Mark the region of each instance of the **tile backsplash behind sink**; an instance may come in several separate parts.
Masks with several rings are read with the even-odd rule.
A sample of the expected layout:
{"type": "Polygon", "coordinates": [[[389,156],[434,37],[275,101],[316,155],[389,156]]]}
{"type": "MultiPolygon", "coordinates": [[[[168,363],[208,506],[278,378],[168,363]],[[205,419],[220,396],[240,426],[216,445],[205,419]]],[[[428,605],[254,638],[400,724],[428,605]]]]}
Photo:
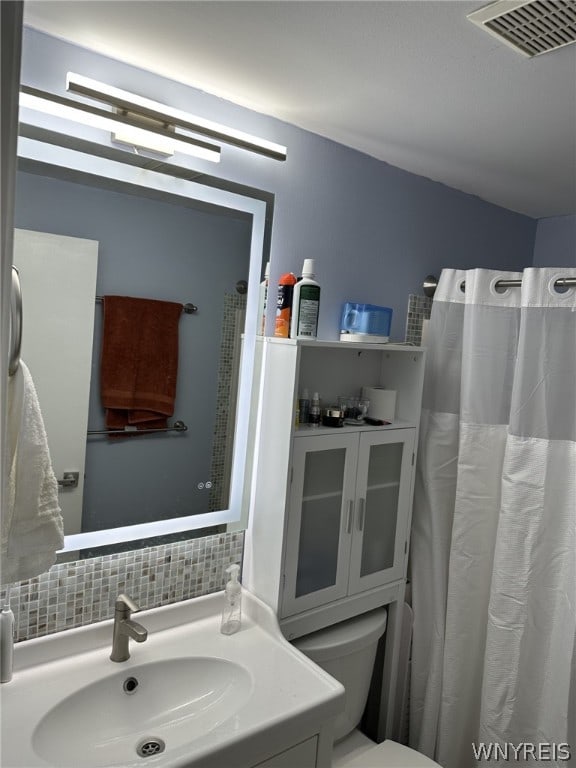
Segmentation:
{"type": "MultiPolygon", "coordinates": [[[[117,594],[127,592],[143,610],[192,598],[218,591],[224,588],[226,580],[225,569],[231,562],[242,564],[244,533],[217,534],[200,538],[54,565],[50,571],[32,579],[11,586],[10,603],[15,616],[15,641],[21,641],[112,618],[117,594]]],[[[4,597],[7,589],[1,588],[0,598],[4,597]]]]}

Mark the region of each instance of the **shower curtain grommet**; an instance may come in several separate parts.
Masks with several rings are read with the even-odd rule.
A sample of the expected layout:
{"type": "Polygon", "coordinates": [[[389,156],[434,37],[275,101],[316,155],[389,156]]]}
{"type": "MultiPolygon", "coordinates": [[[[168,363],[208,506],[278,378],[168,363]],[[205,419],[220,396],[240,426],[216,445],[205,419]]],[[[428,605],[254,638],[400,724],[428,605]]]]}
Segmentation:
{"type": "Polygon", "coordinates": [[[550,277],[548,281],[548,290],[551,296],[552,296],[556,299],[565,300],[569,300],[573,298],[576,292],[576,288],[572,286],[565,286],[557,285],[557,282],[562,279],[564,275],[559,273],[556,273],[550,277]]]}
{"type": "Polygon", "coordinates": [[[490,281],[490,293],[495,297],[500,299],[509,297],[512,291],[511,287],[499,287],[498,283],[502,280],[508,279],[504,275],[499,274],[490,281]]]}

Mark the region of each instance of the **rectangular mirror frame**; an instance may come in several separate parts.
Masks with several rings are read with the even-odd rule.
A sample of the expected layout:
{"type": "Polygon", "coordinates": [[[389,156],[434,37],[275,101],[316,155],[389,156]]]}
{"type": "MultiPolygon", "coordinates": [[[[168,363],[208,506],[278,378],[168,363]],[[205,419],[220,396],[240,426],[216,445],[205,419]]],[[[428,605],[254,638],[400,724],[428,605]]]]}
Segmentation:
{"type": "Polygon", "coordinates": [[[249,216],[252,220],[246,318],[239,384],[238,403],[245,405],[237,410],[229,509],[131,526],[65,536],[65,545],[61,552],[68,552],[195,530],[228,523],[230,530],[243,530],[247,525],[251,482],[248,457],[248,434],[251,412],[258,404],[253,392],[255,340],[257,323],[258,289],[261,277],[264,243],[266,203],[256,199],[163,174],[31,139],[20,137],[18,144],[18,158],[49,176],[56,169],[60,178],[81,179],[89,183],[90,178],[105,179],[107,184],[118,189],[127,188],[149,190],[183,198],[209,210],[249,216]]]}

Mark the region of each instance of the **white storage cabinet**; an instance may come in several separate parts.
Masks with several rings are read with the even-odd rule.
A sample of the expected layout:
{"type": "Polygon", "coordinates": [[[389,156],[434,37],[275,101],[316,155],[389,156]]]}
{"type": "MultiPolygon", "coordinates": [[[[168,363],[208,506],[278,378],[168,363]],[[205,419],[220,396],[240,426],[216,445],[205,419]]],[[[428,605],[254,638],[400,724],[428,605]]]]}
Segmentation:
{"type": "Polygon", "coordinates": [[[243,584],[275,609],[286,637],[292,639],[393,601],[398,593],[393,587],[405,581],[413,488],[415,454],[421,404],[424,367],[424,350],[410,346],[290,340],[265,337],[257,339],[257,367],[260,372],[258,421],[254,429],[252,496],[243,567],[243,584]],[[397,391],[395,420],[388,426],[346,425],[341,428],[296,426],[296,405],[302,389],[319,392],[323,406],[336,403],[338,396],[360,394],[362,386],[382,386],[397,391]]]}
{"type": "Polygon", "coordinates": [[[416,452],[424,372],[424,352],[421,348],[389,344],[384,345],[278,339],[265,337],[257,340],[256,363],[260,372],[258,421],[254,426],[252,493],[242,572],[243,584],[276,610],[284,636],[293,639],[387,604],[388,616],[383,684],[383,715],[379,717],[378,737],[389,736],[400,628],[398,618],[404,600],[416,452]],[[349,425],[339,428],[296,425],[297,402],[302,389],[319,393],[323,407],[337,403],[338,396],[360,395],[362,386],[382,386],[397,392],[395,419],[387,426],[349,425]]]}

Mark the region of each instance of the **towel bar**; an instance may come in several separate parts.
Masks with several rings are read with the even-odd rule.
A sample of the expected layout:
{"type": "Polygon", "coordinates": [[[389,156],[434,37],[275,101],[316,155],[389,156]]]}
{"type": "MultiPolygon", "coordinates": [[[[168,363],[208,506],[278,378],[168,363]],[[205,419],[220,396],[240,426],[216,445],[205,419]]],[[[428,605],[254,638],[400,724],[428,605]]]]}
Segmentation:
{"type": "Polygon", "coordinates": [[[11,315],[10,336],[9,376],[13,376],[19,367],[22,338],[22,295],[18,269],[12,264],[11,315]]]}
{"type": "MultiPolygon", "coordinates": [[[[187,314],[191,314],[198,311],[198,307],[192,303],[187,303],[182,306],[182,311],[187,314]]],[[[103,303],[103,297],[96,294],[95,299],[96,303],[103,303]]]]}
{"type": "Polygon", "coordinates": [[[186,432],[188,429],[187,425],[182,421],[178,420],[171,426],[163,428],[150,428],[138,429],[132,426],[123,429],[101,430],[88,430],[87,435],[111,435],[115,434],[132,435],[144,435],[148,433],[155,433],[175,431],[178,432],[186,432]]]}

